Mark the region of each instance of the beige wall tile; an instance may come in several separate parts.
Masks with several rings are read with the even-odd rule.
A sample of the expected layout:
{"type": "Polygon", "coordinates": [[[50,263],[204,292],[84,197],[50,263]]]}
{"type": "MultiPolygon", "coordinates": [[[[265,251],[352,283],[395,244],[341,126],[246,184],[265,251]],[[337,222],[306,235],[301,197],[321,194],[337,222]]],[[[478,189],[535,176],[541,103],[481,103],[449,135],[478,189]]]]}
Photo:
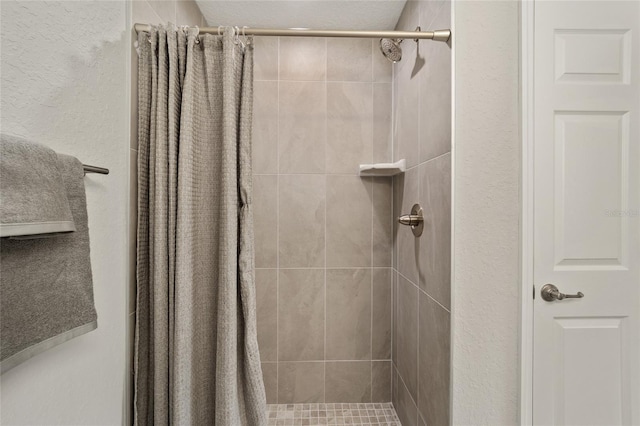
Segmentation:
{"type": "Polygon", "coordinates": [[[325,366],[323,362],[280,362],[278,368],[278,403],[313,403],[324,402],[324,372],[325,366]]]}
{"type": "Polygon", "coordinates": [[[161,19],[163,24],[170,22],[175,23],[176,21],[176,1],[174,0],[167,1],[159,0],[147,0],[150,5],[161,19]]]}
{"type": "Polygon", "coordinates": [[[279,52],[279,80],[323,81],[326,77],[326,62],[327,58],[326,39],[322,38],[290,37],[280,37],[279,52]]]}
{"type": "Polygon", "coordinates": [[[399,333],[398,324],[398,286],[399,274],[394,268],[392,271],[392,340],[391,345],[392,355],[391,357],[394,364],[397,368],[398,358],[398,337],[399,333]]]}
{"type": "Polygon", "coordinates": [[[427,426],[427,425],[424,419],[418,410],[418,425],[421,426],[427,426]]]}
{"type": "Polygon", "coordinates": [[[398,408],[398,382],[399,378],[398,377],[397,368],[394,362],[392,362],[391,372],[392,388],[392,402],[397,412],[398,408]]]}
{"type": "Polygon", "coordinates": [[[404,383],[399,373],[397,376],[397,395],[393,401],[394,407],[403,426],[417,426],[418,412],[416,405],[404,383]]]}
{"type": "Polygon", "coordinates": [[[326,347],[325,356],[327,360],[371,360],[371,269],[326,269],[326,295],[327,299],[326,316],[326,347]]]}
{"type": "Polygon", "coordinates": [[[397,345],[398,350],[397,363],[398,372],[414,400],[417,396],[417,359],[418,337],[418,294],[419,290],[412,284],[400,276],[398,280],[398,314],[397,319],[398,323],[397,328],[398,332],[397,345]]]}
{"type": "Polygon", "coordinates": [[[277,261],[277,188],[278,177],[271,175],[254,175],[253,182],[254,227],[255,241],[255,265],[259,268],[274,268],[278,266],[277,261]]]}
{"type": "Polygon", "coordinates": [[[278,361],[324,360],[325,302],[324,269],[279,269],[278,286],[278,361]]]}
{"type": "Polygon", "coordinates": [[[327,180],[327,226],[326,230],[327,246],[327,267],[356,267],[371,266],[372,250],[372,207],[371,192],[372,188],[370,179],[356,176],[350,176],[328,175],[327,180]]]}
{"type": "Polygon", "coordinates": [[[176,24],[179,25],[191,25],[189,26],[201,25],[202,19],[202,15],[199,8],[197,4],[194,0],[176,0],[176,24]]]}
{"type": "Polygon", "coordinates": [[[371,39],[331,38],[327,38],[327,81],[352,81],[371,82],[373,76],[371,39]]]}
{"type": "MultiPolygon", "coordinates": [[[[160,17],[156,11],[147,0],[132,0],[132,20],[134,23],[153,24],[161,24],[166,22],[160,17]]],[[[137,68],[132,68],[133,72],[137,74],[137,68]]]]}
{"type": "Polygon", "coordinates": [[[425,294],[420,291],[419,322],[419,375],[418,404],[421,415],[429,425],[449,425],[450,353],[450,314],[425,294]]]}
{"type": "MultiPolygon", "coordinates": [[[[411,169],[402,176],[395,177],[393,187],[393,217],[408,213],[414,203],[419,202],[423,206],[425,217],[425,232],[417,240],[407,228],[394,224],[394,246],[392,263],[400,273],[392,285],[394,295],[392,314],[393,318],[392,357],[397,367],[397,377],[392,386],[394,403],[403,424],[448,424],[448,364],[430,365],[433,358],[448,357],[449,334],[448,313],[429,296],[446,306],[450,306],[450,286],[451,196],[450,181],[451,117],[451,48],[445,43],[422,41],[418,44],[403,42],[404,55],[401,63],[396,65],[393,81],[395,91],[394,104],[394,137],[393,146],[395,159],[406,158],[411,169]],[[434,317],[432,305],[447,314],[446,319],[434,317]],[[416,361],[416,337],[418,329],[420,333],[419,354],[416,361]],[[419,318],[416,318],[415,300],[420,295],[419,318]],[[420,399],[423,410],[417,410],[416,403],[420,399]],[[438,393],[438,397],[432,398],[428,392],[438,393]],[[437,399],[447,393],[447,401],[437,399]],[[418,290],[414,283],[429,294],[418,290]],[[446,381],[438,375],[446,376],[446,381]]],[[[450,2],[446,0],[408,1],[396,29],[413,30],[420,23],[423,31],[451,28],[450,2]]]]}
{"type": "Polygon", "coordinates": [[[279,235],[279,267],[325,267],[325,175],[280,175],[279,180],[279,223],[278,227],[279,235]]]}
{"type": "MultiPolygon", "coordinates": [[[[413,283],[418,283],[418,268],[420,252],[420,238],[416,238],[408,226],[400,225],[394,220],[395,236],[396,261],[398,271],[413,283]]],[[[394,179],[394,217],[410,213],[412,206],[416,203],[420,203],[419,194],[419,172],[418,168],[412,168],[400,176],[394,179]]]]}
{"type": "Polygon", "coordinates": [[[256,36],[254,39],[254,80],[278,80],[278,37],[260,37],[256,36]]]}
{"type": "Polygon", "coordinates": [[[419,25],[419,10],[420,5],[418,1],[414,0],[408,0],[405,4],[404,8],[398,21],[396,25],[395,29],[399,31],[414,31],[415,27],[419,25]]]}
{"type": "Polygon", "coordinates": [[[258,339],[261,361],[277,361],[277,269],[255,269],[256,300],[257,328],[258,339]]]}
{"type": "Polygon", "coordinates": [[[313,82],[280,82],[279,87],[279,169],[280,173],[325,173],[326,119],[326,96],[325,83],[313,82]]]}
{"type": "Polygon", "coordinates": [[[447,154],[425,163],[420,166],[421,191],[425,220],[424,232],[420,240],[420,264],[421,268],[420,287],[445,307],[450,308],[451,279],[451,155],[447,154]]]}
{"type": "MultiPolygon", "coordinates": [[[[452,94],[451,90],[452,68],[451,58],[452,54],[451,48],[448,44],[440,42],[427,42],[421,47],[429,62],[420,73],[420,157],[421,161],[427,161],[451,150],[451,104],[452,94]]],[[[450,7],[442,7],[433,24],[438,28],[450,28],[450,7]]]]}
{"type": "Polygon", "coordinates": [[[253,173],[258,174],[276,174],[278,170],[278,81],[256,81],[254,84],[254,93],[252,143],[253,173]]]}
{"type": "Polygon", "coordinates": [[[391,62],[382,54],[380,46],[380,40],[376,39],[373,39],[372,51],[373,59],[373,80],[376,82],[391,82],[392,78],[393,70],[393,63],[391,62]]]}
{"type": "Polygon", "coordinates": [[[443,27],[441,22],[434,22],[438,13],[442,11],[443,8],[448,8],[450,13],[451,4],[449,0],[424,0],[419,2],[420,4],[420,16],[419,14],[420,24],[424,28],[428,28],[433,30],[450,28],[450,24],[443,27]]]}
{"type": "Polygon", "coordinates": [[[391,361],[372,361],[372,402],[391,402],[391,370],[392,366],[391,361]]]}
{"type": "Polygon", "coordinates": [[[325,399],[327,403],[340,402],[371,402],[371,361],[345,361],[343,362],[326,362],[326,391],[325,399]]]}
{"type": "MultiPolygon", "coordinates": [[[[259,337],[263,361],[273,360],[273,335],[277,342],[277,363],[265,362],[268,370],[278,365],[280,379],[270,379],[279,390],[279,403],[324,401],[325,327],[325,306],[328,321],[326,358],[336,360],[367,360],[368,372],[361,367],[360,373],[368,390],[366,400],[371,399],[372,346],[377,345],[377,356],[390,358],[390,330],[391,300],[384,297],[384,284],[377,285],[379,291],[374,295],[371,273],[386,274],[370,266],[390,266],[392,262],[392,187],[390,179],[361,179],[357,177],[358,164],[391,160],[391,139],[392,65],[380,54],[378,40],[352,40],[255,37],[253,160],[256,186],[254,190],[256,247],[256,267],[278,269],[277,326],[272,326],[273,295],[259,294],[259,337]],[[325,267],[362,269],[362,271],[329,270],[325,288],[325,267]],[[304,380],[304,374],[316,377],[315,387],[297,381],[304,380]],[[372,337],[372,326],[378,334],[372,337]]],[[[363,389],[352,386],[339,391],[352,395],[363,389]]],[[[378,390],[377,398],[383,400],[384,390],[378,390]]],[[[384,378],[378,374],[377,383],[384,378]]]]}
{"type": "Polygon", "coordinates": [[[328,82],[327,87],[327,135],[326,168],[327,173],[357,174],[359,164],[372,163],[373,141],[373,96],[371,84],[363,83],[328,82]]]}
{"type": "Polygon", "coordinates": [[[377,360],[391,359],[391,340],[392,336],[391,329],[392,302],[391,283],[391,268],[373,268],[372,291],[372,359],[377,360]]]}
{"type": "Polygon", "coordinates": [[[393,237],[392,232],[393,228],[392,221],[392,180],[385,177],[383,178],[373,178],[372,182],[373,184],[373,266],[392,266],[392,253],[393,237]]]}
{"type": "Polygon", "coordinates": [[[391,150],[392,146],[392,100],[392,85],[389,83],[377,83],[373,85],[373,162],[389,162],[393,159],[391,150]]]}
{"type": "Polygon", "coordinates": [[[262,369],[264,386],[265,386],[266,398],[268,404],[277,404],[277,391],[278,387],[277,376],[277,369],[278,365],[274,362],[270,362],[266,363],[264,361],[261,365],[262,369]]]}
{"type": "Polygon", "coordinates": [[[407,167],[412,167],[418,164],[420,156],[419,149],[419,80],[417,76],[412,78],[411,73],[413,65],[411,55],[403,55],[403,64],[399,67],[397,81],[397,94],[394,99],[395,106],[396,110],[394,130],[394,138],[397,143],[397,150],[393,153],[397,160],[405,158],[407,162],[407,167]]]}

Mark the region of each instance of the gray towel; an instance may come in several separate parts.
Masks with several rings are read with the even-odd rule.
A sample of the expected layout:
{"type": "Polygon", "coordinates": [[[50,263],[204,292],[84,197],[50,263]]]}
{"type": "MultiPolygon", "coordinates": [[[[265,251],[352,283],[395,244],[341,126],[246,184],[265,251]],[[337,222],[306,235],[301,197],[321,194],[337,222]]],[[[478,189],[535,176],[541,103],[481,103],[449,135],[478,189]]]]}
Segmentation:
{"type": "Polygon", "coordinates": [[[28,142],[20,138],[6,135],[0,135],[0,237],[29,235],[35,237],[43,234],[73,232],[75,228],[62,177],[58,165],[58,157],[54,151],[44,146],[28,142]]]}
{"type": "Polygon", "coordinates": [[[94,307],[85,191],[83,179],[83,166],[76,158],[58,154],[60,168],[77,231],[52,238],[22,240],[2,239],[0,246],[0,368],[4,372],[41,352],[75,337],[97,328],[97,315],[94,307]]]}

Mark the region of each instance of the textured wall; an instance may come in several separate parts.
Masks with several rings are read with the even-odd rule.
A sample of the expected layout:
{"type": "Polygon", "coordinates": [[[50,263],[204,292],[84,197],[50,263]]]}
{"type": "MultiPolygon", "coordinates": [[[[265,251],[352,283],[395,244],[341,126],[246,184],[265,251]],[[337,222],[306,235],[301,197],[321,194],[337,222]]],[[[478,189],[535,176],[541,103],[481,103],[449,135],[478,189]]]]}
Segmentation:
{"type": "MultiPolygon", "coordinates": [[[[409,213],[413,204],[420,203],[425,215],[424,233],[418,239],[413,235],[410,228],[394,224],[394,264],[393,403],[404,426],[449,424],[450,361],[451,189],[451,49],[448,43],[406,40],[402,43],[403,57],[394,70],[394,160],[406,158],[408,171],[394,178],[393,197],[393,217],[409,213]]],[[[451,27],[451,4],[449,0],[407,1],[396,30],[413,31],[419,24],[422,30],[446,29],[451,27]]]]}
{"type": "Polygon", "coordinates": [[[391,65],[379,53],[377,41],[352,39],[256,38],[254,113],[254,192],[258,305],[258,334],[268,401],[272,403],[390,401],[391,265],[391,178],[363,179],[357,176],[358,164],[390,160],[391,118],[391,65]]]}
{"type": "Polygon", "coordinates": [[[455,199],[453,329],[453,424],[475,424],[510,425],[518,423],[519,365],[518,355],[519,337],[519,219],[520,209],[519,186],[520,173],[519,100],[519,1],[469,1],[455,3],[456,96],[455,139],[455,199]]]}
{"type": "Polygon", "coordinates": [[[110,168],[110,176],[88,175],[85,179],[87,197],[95,300],[98,316],[98,329],[47,351],[2,375],[0,384],[2,389],[1,424],[121,424],[124,418],[126,322],[128,158],[127,54],[129,47],[129,35],[126,29],[126,4],[122,2],[78,2],[2,1],[1,43],[2,131],[43,143],[60,152],[77,156],[84,163],[110,168]]]}

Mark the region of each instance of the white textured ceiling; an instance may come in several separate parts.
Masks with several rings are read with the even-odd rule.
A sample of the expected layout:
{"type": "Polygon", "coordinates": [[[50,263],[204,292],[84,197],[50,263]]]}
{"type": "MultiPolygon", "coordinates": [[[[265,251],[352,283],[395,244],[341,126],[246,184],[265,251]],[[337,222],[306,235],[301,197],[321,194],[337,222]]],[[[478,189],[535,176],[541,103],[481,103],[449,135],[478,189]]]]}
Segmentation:
{"type": "Polygon", "coordinates": [[[405,4],[406,0],[343,0],[339,1],[329,0],[196,0],[209,26],[245,26],[257,28],[297,28],[361,30],[393,30],[405,4]]]}

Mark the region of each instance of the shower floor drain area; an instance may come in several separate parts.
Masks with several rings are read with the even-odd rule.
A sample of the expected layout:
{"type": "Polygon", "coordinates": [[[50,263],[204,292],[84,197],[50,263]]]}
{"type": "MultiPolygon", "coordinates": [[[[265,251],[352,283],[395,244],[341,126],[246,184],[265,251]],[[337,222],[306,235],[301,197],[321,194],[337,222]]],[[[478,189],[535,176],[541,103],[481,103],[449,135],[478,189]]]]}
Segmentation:
{"type": "Polygon", "coordinates": [[[268,404],[268,426],[324,425],[373,425],[402,426],[391,403],[316,403],[314,404],[268,404]]]}

